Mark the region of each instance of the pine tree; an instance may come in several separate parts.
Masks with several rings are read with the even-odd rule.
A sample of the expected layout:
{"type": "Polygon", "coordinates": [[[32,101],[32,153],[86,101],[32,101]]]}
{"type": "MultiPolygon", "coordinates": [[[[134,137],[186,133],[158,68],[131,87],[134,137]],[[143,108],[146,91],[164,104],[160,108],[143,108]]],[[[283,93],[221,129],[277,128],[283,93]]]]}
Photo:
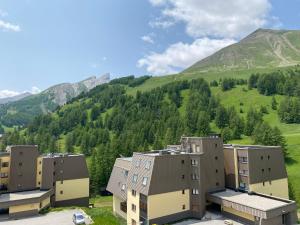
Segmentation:
{"type": "Polygon", "coordinates": [[[74,151],[74,146],[73,148],[74,143],[73,142],[74,138],[73,140],[73,135],[72,133],[68,133],[66,136],[65,143],[65,152],[69,153],[73,153],[74,151]]]}
{"type": "Polygon", "coordinates": [[[197,122],[197,135],[202,136],[207,136],[210,132],[210,117],[207,112],[201,111],[199,114],[197,122]]]}
{"type": "Polygon", "coordinates": [[[278,104],[274,95],[272,98],[271,106],[273,110],[277,110],[277,106],[278,104]]]}
{"type": "Polygon", "coordinates": [[[221,128],[225,128],[228,124],[228,115],[226,109],[222,106],[221,105],[217,108],[216,113],[215,121],[217,126],[217,127],[221,128]]]}

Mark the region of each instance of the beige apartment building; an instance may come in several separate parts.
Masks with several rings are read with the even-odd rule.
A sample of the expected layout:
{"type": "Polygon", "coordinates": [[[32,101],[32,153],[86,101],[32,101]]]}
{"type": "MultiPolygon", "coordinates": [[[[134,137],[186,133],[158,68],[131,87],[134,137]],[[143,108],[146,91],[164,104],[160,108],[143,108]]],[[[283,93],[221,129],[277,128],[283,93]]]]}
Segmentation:
{"type": "Polygon", "coordinates": [[[281,149],[277,147],[223,145],[222,139],[217,136],[209,137],[183,137],[180,145],[170,146],[165,150],[142,153],[134,153],[131,158],[118,158],[115,163],[107,188],[113,195],[113,208],[115,213],[127,220],[127,224],[131,225],[142,224],[165,224],[189,218],[202,219],[205,215],[206,211],[212,209],[238,220],[244,224],[280,225],[285,224],[294,224],[297,220],[297,207],[295,202],[288,200],[287,192],[286,173],[281,149]],[[256,158],[263,160],[260,156],[266,157],[264,162],[258,162],[256,158]],[[243,163],[238,161],[247,156],[243,163]],[[244,180],[244,174],[249,175],[244,180]]]}
{"type": "Polygon", "coordinates": [[[66,154],[57,154],[39,155],[37,146],[9,146],[6,151],[0,153],[0,207],[1,211],[7,212],[11,218],[16,218],[34,215],[44,208],[51,206],[88,206],[89,202],[89,178],[88,171],[84,155],[66,154]]]}

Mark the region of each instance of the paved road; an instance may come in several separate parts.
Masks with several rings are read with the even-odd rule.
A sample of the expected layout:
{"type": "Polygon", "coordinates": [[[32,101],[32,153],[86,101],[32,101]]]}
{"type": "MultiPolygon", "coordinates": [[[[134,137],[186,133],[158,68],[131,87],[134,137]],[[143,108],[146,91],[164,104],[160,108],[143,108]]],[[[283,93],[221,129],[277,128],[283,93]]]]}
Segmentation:
{"type": "MultiPolygon", "coordinates": [[[[45,215],[41,215],[34,217],[17,220],[0,221],[0,225],[75,225],[72,221],[72,217],[74,213],[79,212],[83,212],[79,209],[77,210],[66,210],[58,212],[51,212],[45,215]]],[[[89,219],[86,219],[86,224],[90,224],[90,223],[89,219]]]]}

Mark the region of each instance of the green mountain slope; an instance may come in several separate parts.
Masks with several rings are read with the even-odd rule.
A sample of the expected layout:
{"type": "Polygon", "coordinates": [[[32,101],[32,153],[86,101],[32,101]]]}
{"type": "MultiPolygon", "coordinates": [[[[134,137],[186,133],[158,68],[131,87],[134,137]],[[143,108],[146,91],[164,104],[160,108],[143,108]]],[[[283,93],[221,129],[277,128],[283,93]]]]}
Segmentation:
{"type": "Polygon", "coordinates": [[[84,80],[74,84],[68,83],[59,84],[51,87],[47,89],[39,94],[29,96],[16,101],[0,105],[0,123],[8,127],[19,126],[23,126],[28,124],[36,116],[42,114],[46,114],[53,111],[59,106],[63,105],[81,93],[86,92],[101,84],[109,82],[109,73],[104,75],[99,77],[100,78],[92,77],[84,80]]]}
{"type": "Polygon", "coordinates": [[[195,72],[216,71],[220,71],[238,69],[268,68],[277,67],[284,67],[299,64],[300,62],[300,31],[281,30],[259,29],[237,43],[222,49],[214,54],[198,62],[186,70],[185,73],[195,72]]]}

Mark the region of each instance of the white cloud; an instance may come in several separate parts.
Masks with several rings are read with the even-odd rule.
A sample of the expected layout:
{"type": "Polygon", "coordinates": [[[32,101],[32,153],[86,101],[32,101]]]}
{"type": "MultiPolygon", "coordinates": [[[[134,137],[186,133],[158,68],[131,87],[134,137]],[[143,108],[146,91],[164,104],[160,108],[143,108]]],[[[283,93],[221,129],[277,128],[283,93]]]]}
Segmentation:
{"type": "Polygon", "coordinates": [[[42,90],[37,87],[33,86],[31,89],[30,93],[35,94],[37,94],[41,92],[41,91],[42,90]]]}
{"type": "Polygon", "coordinates": [[[153,21],[150,21],[149,24],[152,28],[161,28],[165,29],[170,27],[174,25],[175,25],[175,21],[167,20],[166,20],[162,18],[157,18],[153,21]]]}
{"type": "Polygon", "coordinates": [[[181,42],[174,44],[167,48],[164,52],[160,53],[153,52],[143,58],[139,60],[137,66],[141,68],[142,67],[146,67],[147,72],[155,75],[159,75],[175,73],[180,72],[178,71],[190,66],[196,62],[212,54],[218,50],[222,48],[236,42],[232,39],[221,39],[223,40],[204,38],[200,39],[196,39],[192,44],[183,43],[181,42]]]}
{"type": "Polygon", "coordinates": [[[21,31],[21,29],[19,25],[17,25],[4,21],[0,19],[0,29],[4,31],[8,31],[19,32],[21,31]]]}
{"type": "Polygon", "coordinates": [[[7,90],[0,90],[0,98],[4,98],[11,97],[21,94],[19,92],[7,90]]]}
{"type": "Polygon", "coordinates": [[[152,44],[154,43],[154,41],[152,37],[152,35],[144,35],[146,36],[142,36],[141,39],[145,42],[152,44]]]}
{"type": "Polygon", "coordinates": [[[172,23],[169,21],[183,22],[186,26],[186,33],[192,37],[196,38],[208,36],[232,38],[239,38],[249,33],[257,28],[264,26],[272,22],[273,21],[269,21],[269,14],[271,7],[269,0],[252,0],[248,1],[242,0],[209,0],[211,1],[203,0],[149,0],[152,5],[162,8],[162,14],[165,23],[172,23]]]}
{"type": "Polygon", "coordinates": [[[41,89],[37,88],[39,87],[33,86],[30,91],[25,91],[21,92],[9,90],[0,90],[0,99],[3,98],[13,97],[21,94],[24,93],[28,92],[32,94],[37,94],[41,92],[41,89]]]}

